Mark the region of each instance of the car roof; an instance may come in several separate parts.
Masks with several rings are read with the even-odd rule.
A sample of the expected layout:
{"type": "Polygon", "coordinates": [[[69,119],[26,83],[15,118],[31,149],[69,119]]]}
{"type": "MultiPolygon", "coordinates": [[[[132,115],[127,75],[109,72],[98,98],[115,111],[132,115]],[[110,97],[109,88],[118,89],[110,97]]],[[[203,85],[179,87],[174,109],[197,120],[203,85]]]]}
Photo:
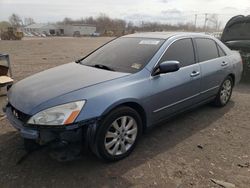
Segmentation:
{"type": "Polygon", "coordinates": [[[182,32],[145,32],[141,33],[136,33],[123,36],[123,37],[140,38],[150,38],[161,39],[165,39],[165,40],[171,37],[202,37],[211,38],[211,36],[203,33],[198,33],[182,32]]]}

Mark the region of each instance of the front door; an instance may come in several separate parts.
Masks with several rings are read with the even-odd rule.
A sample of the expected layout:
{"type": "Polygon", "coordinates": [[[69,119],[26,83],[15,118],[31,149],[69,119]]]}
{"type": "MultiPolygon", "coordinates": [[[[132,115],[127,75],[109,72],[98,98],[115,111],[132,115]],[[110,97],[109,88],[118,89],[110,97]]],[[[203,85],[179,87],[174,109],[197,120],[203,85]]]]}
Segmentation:
{"type": "Polygon", "coordinates": [[[181,39],[172,43],[160,60],[159,63],[172,60],[180,62],[180,69],[175,72],[158,75],[151,78],[149,82],[149,87],[151,87],[153,91],[152,95],[148,99],[148,104],[151,105],[152,112],[151,115],[155,123],[164,119],[170,115],[186,109],[188,107],[192,106],[198,100],[198,96],[200,92],[200,84],[201,80],[200,67],[196,62],[194,52],[194,46],[191,38],[185,38],[185,39],[181,39]]]}

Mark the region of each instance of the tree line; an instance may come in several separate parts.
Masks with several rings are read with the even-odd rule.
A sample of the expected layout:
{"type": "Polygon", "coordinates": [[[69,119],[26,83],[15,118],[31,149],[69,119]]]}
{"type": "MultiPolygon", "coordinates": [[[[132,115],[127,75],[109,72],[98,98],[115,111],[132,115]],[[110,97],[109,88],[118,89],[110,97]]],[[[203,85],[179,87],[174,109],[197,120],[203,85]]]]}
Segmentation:
{"type": "MultiPolygon", "coordinates": [[[[201,32],[205,30],[208,31],[214,31],[215,29],[211,27],[207,26],[206,28],[202,27],[197,27],[192,23],[180,23],[172,24],[156,22],[148,22],[142,21],[138,24],[134,24],[133,22],[129,21],[129,22],[122,19],[112,18],[104,14],[100,14],[99,16],[94,18],[92,16],[84,18],[76,19],[69,18],[67,17],[62,20],[57,22],[57,24],[86,24],[96,26],[97,31],[100,35],[113,36],[120,36],[126,34],[137,32],[143,32],[166,31],[197,31],[201,32]]],[[[11,14],[8,21],[0,22],[0,29],[4,27],[10,26],[17,27],[23,27],[35,23],[35,21],[32,17],[22,19],[19,15],[15,14],[11,14]]]]}
{"type": "Polygon", "coordinates": [[[95,18],[91,16],[89,17],[79,19],[75,19],[75,20],[67,17],[63,19],[64,20],[58,22],[58,24],[88,24],[93,25],[97,27],[97,32],[101,34],[106,35],[112,34],[116,36],[132,33],[137,32],[145,32],[166,31],[196,31],[200,32],[207,31],[215,31],[219,29],[210,26],[206,26],[206,28],[202,27],[198,27],[193,24],[195,23],[180,23],[172,24],[156,22],[142,21],[138,24],[134,24],[133,22],[129,21],[129,22],[122,19],[117,19],[111,18],[104,14],[100,14],[99,16],[95,18]]]}

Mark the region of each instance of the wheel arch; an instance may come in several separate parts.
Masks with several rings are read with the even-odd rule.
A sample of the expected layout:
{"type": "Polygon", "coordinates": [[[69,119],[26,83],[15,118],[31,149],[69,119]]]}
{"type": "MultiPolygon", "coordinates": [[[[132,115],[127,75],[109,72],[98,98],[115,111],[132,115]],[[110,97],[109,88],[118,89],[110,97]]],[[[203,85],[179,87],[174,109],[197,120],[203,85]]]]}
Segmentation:
{"type": "Polygon", "coordinates": [[[235,84],[235,75],[232,73],[231,72],[228,76],[232,78],[233,83],[233,87],[235,84]]]}
{"type": "Polygon", "coordinates": [[[104,117],[113,110],[120,107],[125,106],[129,107],[135,110],[140,116],[142,121],[143,131],[145,131],[147,126],[147,115],[145,110],[142,105],[135,101],[121,101],[113,105],[106,109],[102,115],[102,117],[104,117]]]}

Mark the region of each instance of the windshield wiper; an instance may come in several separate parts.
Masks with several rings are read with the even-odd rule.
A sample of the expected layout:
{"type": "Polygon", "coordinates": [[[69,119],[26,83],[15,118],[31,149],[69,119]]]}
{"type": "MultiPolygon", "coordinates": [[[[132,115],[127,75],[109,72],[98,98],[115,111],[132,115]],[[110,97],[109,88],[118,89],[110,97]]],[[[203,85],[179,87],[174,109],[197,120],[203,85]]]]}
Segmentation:
{"type": "Polygon", "coordinates": [[[107,70],[114,71],[116,71],[114,69],[108,66],[100,64],[95,64],[90,66],[94,67],[107,70]]]}

